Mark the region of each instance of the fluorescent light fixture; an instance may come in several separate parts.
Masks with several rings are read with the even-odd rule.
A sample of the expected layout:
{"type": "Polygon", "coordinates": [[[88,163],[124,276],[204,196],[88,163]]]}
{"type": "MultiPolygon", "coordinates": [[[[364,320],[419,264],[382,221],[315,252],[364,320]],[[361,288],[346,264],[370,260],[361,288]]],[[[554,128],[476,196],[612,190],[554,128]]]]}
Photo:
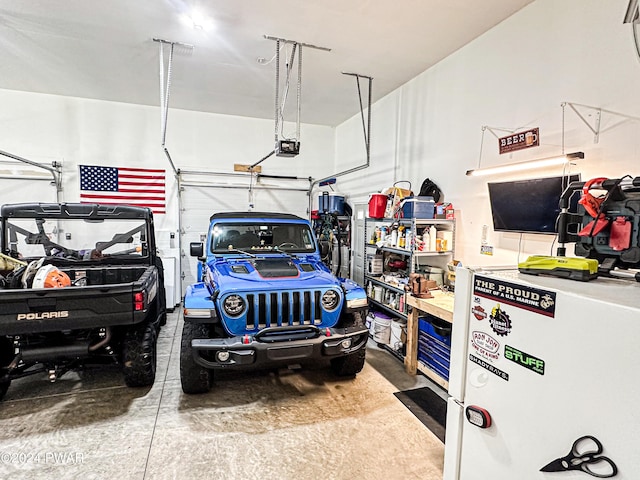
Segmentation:
{"type": "Polygon", "coordinates": [[[508,164],[492,167],[488,167],[469,170],[466,173],[467,176],[480,176],[513,172],[539,168],[549,167],[557,165],[561,165],[577,159],[584,159],[584,152],[575,152],[559,156],[527,161],[518,163],[508,164]]]}

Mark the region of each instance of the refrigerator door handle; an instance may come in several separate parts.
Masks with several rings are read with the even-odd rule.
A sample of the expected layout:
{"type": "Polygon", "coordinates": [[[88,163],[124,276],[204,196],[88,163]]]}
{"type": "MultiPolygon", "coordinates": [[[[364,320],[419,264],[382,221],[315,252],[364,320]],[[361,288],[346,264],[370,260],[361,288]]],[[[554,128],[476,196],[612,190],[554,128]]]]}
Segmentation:
{"type": "Polygon", "coordinates": [[[444,463],[443,480],[459,480],[460,472],[462,445],[463,424],[464,420],[463,405],[453,397],[449,397],[447,404],[447,409],[445,443],[445,452],[444,463]]]}
{"type": "Polygon", "coordinates": [[[467,341],[469,326],[469,319],[471,312],[472,295],[466,292],[472,292],[473,271],[465,267],[458,267],[456,270],[456,293],[454,297],[454,313],[451,338],[451,352],[449,382],[448,393],[461,401],[465,400],[466,372],[468,353],[468,348],[467,341]]]}

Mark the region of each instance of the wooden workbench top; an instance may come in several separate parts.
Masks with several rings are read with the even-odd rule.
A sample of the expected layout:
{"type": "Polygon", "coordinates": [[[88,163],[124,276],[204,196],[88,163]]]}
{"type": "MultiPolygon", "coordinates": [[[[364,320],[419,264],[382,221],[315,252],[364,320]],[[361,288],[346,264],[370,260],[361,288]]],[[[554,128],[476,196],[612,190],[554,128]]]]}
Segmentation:
{"type": "Polygon", "coordinates": [[[407,331],[407,338],[405,362],[405,369],[410,375],[415,375],[418,369],[445,389],[448,390],[448,381],[437,373],[418,362],[419,312],[425,312],[453,324],[454,297],[453,293],[444,292],[440,290],[433,290],[429,292],[434,297],[426,299],[417,298],[410,294],[407,294],[406,299],[408,305],[414,307],[408,316],[407,331]]]}
{"type": "Polygon", "coordinates": [[[407,304],[417,309],[428,313],[451,323],[453,322],[454,298],[454,294],[437,290],[430,291],[434,298],[423,299],[421,298],[417,298],[410,294],[407,295],[407,304]]]}

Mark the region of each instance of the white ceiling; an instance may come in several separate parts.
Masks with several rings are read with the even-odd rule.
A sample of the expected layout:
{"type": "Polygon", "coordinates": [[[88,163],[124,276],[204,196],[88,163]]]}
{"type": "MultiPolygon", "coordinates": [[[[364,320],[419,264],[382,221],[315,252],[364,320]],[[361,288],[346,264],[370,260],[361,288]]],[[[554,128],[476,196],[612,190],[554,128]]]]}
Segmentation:
{"type": "MultiPolygon", "coordinates": [[[[159,72],[159,45],[153,37],[195,45],[192,51],[176,48],[174,52],[170,107],[190,110],[274,119],[275,63],[260,65],[258,58],[269,60],[275,55],[275,42],[264,38],[268,35],[329,48],[331,52],[303,48],[301,122],[335,126],[358,112],[359,107],[355,80],[340,73],[346,71],[373,77],[373,101],[379,99],[510,16],[533,0],[114,0],[3,0],[0,4],[0,88],[156,106],[160,105],[159,72]],[[196,7],[213,20],[214,30],[206,31],[185,26],[179,17],[196,7]]],[[[295,92],[293,88],[286,105],[287,119],[295,119],[295,92]]],[[[367,91],[363,82],[363,91],[365,106],[367,91]]],[[[281,61],[288,55],[283,51],[281,61]]]]}

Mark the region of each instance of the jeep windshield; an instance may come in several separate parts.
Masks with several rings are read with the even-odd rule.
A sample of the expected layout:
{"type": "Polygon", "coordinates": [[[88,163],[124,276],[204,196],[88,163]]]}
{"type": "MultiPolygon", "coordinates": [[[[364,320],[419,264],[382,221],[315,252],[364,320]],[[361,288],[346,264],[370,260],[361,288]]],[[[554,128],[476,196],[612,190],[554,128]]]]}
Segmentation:
{"type": "Polygon", "coordinates": [[[312,233],[308,225],[301,223],[282,223],[278,222],[260,223],[253,222],[241,223],[216,223],[213,227],[211,234],[210,252],[217,254],[240,252],[246,251],[253,254],[258,253],[313,253],[317,250],[312,233]]]}
{"type": "Polygon", "coordinates": [[[104,258],[126,258],[135,257],[140,258],[148,256],[147,234],[147,225],[143,219],[79,219],[12,218],[4,220],[3,239],[4,250],[11,255],[19,258],[30,259],[45,257],[55,257],[74,261],[93,260],[100,260],[104,258]]]}

